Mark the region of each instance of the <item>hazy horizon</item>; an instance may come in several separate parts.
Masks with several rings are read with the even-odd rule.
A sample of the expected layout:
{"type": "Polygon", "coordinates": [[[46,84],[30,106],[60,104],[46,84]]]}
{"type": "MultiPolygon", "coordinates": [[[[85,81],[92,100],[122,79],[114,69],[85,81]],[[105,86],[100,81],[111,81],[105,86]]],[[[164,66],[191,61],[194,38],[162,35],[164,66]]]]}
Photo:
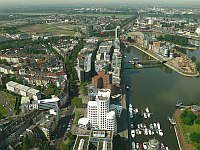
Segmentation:
{"type": "Polygon", "coordinates": [[[2,6],[23,6],[40,5],[44,5],[42,6],[48,5],[46,6],[53,5],[57,6],[74,5],[93,5],[98,4],[102,5],[111,4],[130,4],[143,5],[144,3],[145,7],[147,5],[152,5],[169,6],[169,7],[176,6],[185,7],[189,6],[193,6],[200,7],[200,0],[167,0],[169,1],[163,0],[99,0],[101,1],[93,0],[54,0],[0,0],[1,7],[2,6]]]}

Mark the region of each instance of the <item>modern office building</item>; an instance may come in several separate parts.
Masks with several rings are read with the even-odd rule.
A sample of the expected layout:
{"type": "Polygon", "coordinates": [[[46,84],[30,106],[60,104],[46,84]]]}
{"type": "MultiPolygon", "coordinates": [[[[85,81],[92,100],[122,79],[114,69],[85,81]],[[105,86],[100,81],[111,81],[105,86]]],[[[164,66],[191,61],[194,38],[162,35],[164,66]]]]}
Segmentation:
{"type": "Polygon", "coordinates": [[[116,116],[115,111],[111,111],[110,113],[110,90],[108,89],[98,89],[96,97],[94,101],[89,101],[88,104],[87,117],[91,126],[91,128],[96,129],[107,130],[111,130],[114,132],[118,131],[117,130],[116,116]]]}

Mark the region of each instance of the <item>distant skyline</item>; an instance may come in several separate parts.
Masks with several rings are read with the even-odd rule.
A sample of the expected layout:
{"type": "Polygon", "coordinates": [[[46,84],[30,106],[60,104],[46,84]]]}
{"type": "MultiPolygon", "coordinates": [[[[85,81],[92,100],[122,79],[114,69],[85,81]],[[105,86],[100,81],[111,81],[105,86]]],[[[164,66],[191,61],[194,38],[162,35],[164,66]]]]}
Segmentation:
{"type": "Polygon", "coordinates": [[[143,5],[141,4],[148,5],[157,5],[173,6],[177,5],[186,7],[189,6],[193,6],[200,7],[200,0],[0,0],[0,2],[1,6],[5,5],[10,6],[15,6],[40,5],[57,5],[55,6],[63,5],[63,7],[66,3],[66,5],[79,4],[87,4],[91,5],[96,4],[132,4],[136,4],[143,5]]]}

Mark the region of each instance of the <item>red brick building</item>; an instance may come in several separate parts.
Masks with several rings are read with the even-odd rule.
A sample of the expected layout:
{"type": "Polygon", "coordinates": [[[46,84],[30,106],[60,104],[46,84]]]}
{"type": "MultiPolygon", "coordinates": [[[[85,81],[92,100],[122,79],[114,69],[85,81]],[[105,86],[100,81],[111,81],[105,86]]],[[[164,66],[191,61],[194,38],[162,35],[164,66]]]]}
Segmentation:
{"type": "Polygon", "coordinates": [[[115,95],[120,93],[120,86],[115,84],[112,84],[112,74],[106,74],[106,72],[104,71],[100,71],[99,70],[98,75],[94,76],[92,79],[92,85],[97,88],[103,88],[110,89],[111,91],[111,96],[115,95]]]}

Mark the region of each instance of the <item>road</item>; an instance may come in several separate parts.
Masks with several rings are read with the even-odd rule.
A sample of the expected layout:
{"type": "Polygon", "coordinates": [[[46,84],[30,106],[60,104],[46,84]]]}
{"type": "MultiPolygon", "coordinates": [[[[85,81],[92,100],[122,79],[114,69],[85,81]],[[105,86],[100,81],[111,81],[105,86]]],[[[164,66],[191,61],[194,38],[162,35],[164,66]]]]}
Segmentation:
{"type": "Polygon", "coordinates": [[[71,105],[67,111],[66,112],[66,108],[63,108],[61,111],[61,117],[58,124],[56,129],[55,130],[53,137],[55,137],[51,140],[54,141],[55,139],[55,145],[54,143],[55,147],[53,148],[59,149],[60,145],[62,145],[63,142],[65,138],[65,134],[67,130],[69,123],[72,118],[74,118],[73,109],[74,111],[74,109],[71,105]],[[67,112],[66,114],[64,113],[67,112]]]}

